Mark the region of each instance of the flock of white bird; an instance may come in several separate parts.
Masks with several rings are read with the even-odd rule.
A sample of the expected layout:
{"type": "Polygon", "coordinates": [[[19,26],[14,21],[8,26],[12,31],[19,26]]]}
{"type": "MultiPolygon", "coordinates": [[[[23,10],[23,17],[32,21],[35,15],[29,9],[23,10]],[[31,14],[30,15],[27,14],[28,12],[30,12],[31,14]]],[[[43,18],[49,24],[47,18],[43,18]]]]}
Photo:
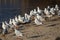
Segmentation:
{"type": "Polygon", "coordinates": [[[55,5],[55,7],[46,6],[48,7],[43,10],[41,10],[38,6],[37,9],[32,10],[31,9],[30,14],[29,16],[26,12],[23,18],[21,15],[18,15],[18,18],[16,15],[15,18],[9,20],[9,24],[7,21],[3,22],[2,23],[3,33],[4,35],[7,31],[8,33],[9,28],[14,28],[15,33],[17,37],[19,36],[23,36],[23,35],[20,31],[13,27],[17,26],[18,23],[23,23],[21,24],[26,23],[32,22],[31,21],[32,16],[34,16],[34,23],[37,25],[42,25],[43,23],[41,22],[45,21],[45,18],[43,17],[47,17],[50,18],[55,15],[56,15],[56,12],[59,17],[60,15],[60,11],[58,5],[55,5]]]}

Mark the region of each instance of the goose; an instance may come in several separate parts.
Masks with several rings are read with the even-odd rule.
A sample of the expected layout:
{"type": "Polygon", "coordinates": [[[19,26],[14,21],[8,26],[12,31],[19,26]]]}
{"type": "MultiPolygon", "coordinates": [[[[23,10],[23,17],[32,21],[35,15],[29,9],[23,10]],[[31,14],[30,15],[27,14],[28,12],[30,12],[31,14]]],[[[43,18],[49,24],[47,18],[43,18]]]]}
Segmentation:
{"type": "Polygon", "coordinates": [[[50,6],[47,6],[47,9],[50,9],[50,6]]]}
{"type": "Polygon", "coordinates": [[[10,26],[10,24],[5,21],[5,25],[7,26],[7,30],[9,30],[10,26]]]}
{"type": "Polygon", "coordinates": [[[58,11],[59,9],[58,5],[56,3],[55,7],[55,11],[58,11]]]}
{"type": "Polygon", "coordinates": [[[44,10],[44,13],[47,14],[45,15],[50,14],[48,10],[47,9],[46,7],[44,10]]]}
{"type": "Polygon", "coordinates": [[[18,22],[18,19],[15,15],[15,21],[18,22]]]}
{"type": "Polygon", "coordinates": [[[14,20],[16,19],[12,19],[13,25],[16,26],[17,24],[18,23],[14,20]]]}
{"type": "Polygon", "coordinates": [[[40,15],[42,12],[41,8],[40,10],[39,7],[37,7],[37,11],[40,15]]]}
{"type": "Polygon", "coordinates": [[[42,23],[36,16],[34,22],[36,25],[42,25],[42,23]]]}
{"type": "Polygon", "coordinates": [[[47,6],[47,9],[50,10],[50,6],[47,6]]]}
{"type": "Polygon", "coordinates": [[[13,29],[14,26],[13,21],[15,20],[11,19],[9,21],[9,25],[10,29],[13,29]]]}
{"type": "Polygon", "coordinates": [[[19,14],[18,16],[18,21],[21,23],[26,23],[24,21],[24,17],[21,17],[19,14]]]}
{"type": "Polygon", "coordinates": [[[9,23],[11,26],[13,22],[12,23],[12,19],[11,20],[10,18],[9,23]]]}
{"type": "Polygon", "coordinates": [[[33,12],[35,11],[31,10],[30,12],[30,16],[33,16],[35,14],[33,12]]]}
{"type": "Polygon", "coordinates": [[[33,12],[35,16],[37,14],[37,12],[35,8],[33,12]]]}
{"type": "Polygon", "coordinates": [[[45,19],[41,16],[39,14],[35,14],[38,16],[36,16],[38,20],[39,19],[41,21],[45,21],[45,19]]]}
{"type": "Polygon", "coordinates": [[[44,10],[45,15],[47,10],[48,11],[46,7],[44,10]]]}
{"type": "Polygon", "coordinates": [[[29,16],[26,12],[25,15],[24,19],[25,17],[24,21],[26,22],[29,22],[30,20],[30,14],[29,16]]]}
{"type": "Polygon", "coordinates": [[[60,16],[60,9],[58,12],[58,16],[60,16]]]}
{"type": "Polygon", "coordinates": [[[56,15],[55,14],[54,8],[50,8],[50,12],[52,15],[56,15]]]}
{"type": "Polygon", "coordinates": [[[46,17],[50,18],[51,17],[53,16],[49,14],[51,13],[48,11],[46,11],[46,17]]]}
{"type": "Polygon", "coordinates": [[[46,18],[47,17],[49,18],[53,16],[49,14],[51,13],[49,12],[45,7],[44,12],[46,14],[46,18]]]}
{"type": "Polygon", "coordinates": [[[4,26],[6,26],[4,22],[2,22],[2,28],[5,29],[7,28],[4,26]]]}
{"type": "Polygon", "coordinates": [[[8,24],[5,20],[5,23],[8,27],[9,24],[9,22],[8,24]]]}
{"type": "Polygon", "coordinates": [[[18,37],[22,37],[23,35],[19,30],[15,29],[14,28],[15,32],[15,35],[18,37]]]}
{"type": "Polygon", "coordinates": [[[5,23],[3,22],[2,22],[3,34],[3,35],[7,33],[7,27],[5,23]]]}

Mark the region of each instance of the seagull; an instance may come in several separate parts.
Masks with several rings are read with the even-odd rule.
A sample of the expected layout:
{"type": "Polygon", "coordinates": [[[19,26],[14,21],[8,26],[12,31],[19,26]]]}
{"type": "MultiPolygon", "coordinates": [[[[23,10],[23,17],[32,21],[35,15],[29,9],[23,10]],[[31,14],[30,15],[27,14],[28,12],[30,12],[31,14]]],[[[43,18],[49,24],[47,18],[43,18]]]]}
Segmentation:
{"type": "Polygon", "coordinates": [[[18,37],[22,37],[23,35],[19,30],[15,29],[14,28],[16,36],[18,37]]]}

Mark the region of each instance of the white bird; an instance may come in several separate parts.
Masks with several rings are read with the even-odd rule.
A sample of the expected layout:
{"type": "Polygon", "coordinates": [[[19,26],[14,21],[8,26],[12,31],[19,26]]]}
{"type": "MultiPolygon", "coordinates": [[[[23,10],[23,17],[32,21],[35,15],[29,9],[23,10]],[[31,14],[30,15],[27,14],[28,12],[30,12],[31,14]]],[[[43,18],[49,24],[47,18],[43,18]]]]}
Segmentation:
{"type": "Polygon", "coordinates": [[[3,34],[6,34],[7,32],[7,25],[3,22],[2,22],[3,34]]]}
{"type": "Polygon", "coordinates": [[[60,16],[60,9],[58,12],[58,16],[60,16]]]}
{"type": "Polygon", "coordinates": [[[46,13],[47,9],[46,7],[44,10],[44,13],[46,13]]]}
{"type": "Polygon", "coordinates": [[[8,31],[11,25],[5,21],[5,24],[7,28],[8,31]]]}
{"type": "Polygon", "coordinates": [[[30,20],[30,14],[29,16],[26,12],[25,14],[24,21],[27,22],[31,21],[30,20]]]}
{"type": "Polygon", "coordinates": [[[15,33],[17,37],[22,37],[23,35],[19,30],[15,29],[15,33]]]}
{"type": "Polygon", "coordinates": [[[12,23],[12,19],[11,20],[10,18],[9,23],[11,26],[13,22],[12,23]]]}
{"type": "Polygon", "coordinates": [[[22,23],[26,23],[24,21],[24,17],[21,17],[19,14],[18,16],[18,21],[22,23]]]}
{"type": "Polygon", "coordinates": [[[37,12],[41,14],[42,12],[41,8],[40,10],[38,6],[37,8],[37,12]]]}
{"type": "Polygon", "coordinates": [[[34,21],[36,25],[42,25],[42,23],[36,16],[34,21]]]}
{"type": "Polygon", "coordinates": [[[9,25],[12,30],[14,26],[13,22],[13,19],[10,19],[9,21],[9,25]]]}
{"type": "Polygon", "coordinates": [[[39,14],[35,14],[38,16],[36,16],[38,20],[43,21],[45,21],[45,19],[41,16],[39,14]]]}
{"type": "Polygon", "coordinates": [[[37,14],[37,12],[35,8],[33,12],[35,16],[37,14]]]}
{"type": "Polygon", "coordinates": [[[50,8],[50,12],[52,15],[56,15],[55,14],[54,8],[50,8]]]}
{"type": "Polygon", "coordinates": [[[51,13],[49,12],[45,7],[44,12],[46,14],[46,18],[47,17],[49,18],[53,16],[49,14],[51,13]]]}
{"type": "Polygon", "coordinates": [[[12,18],[13,25],[14,25],[15,27],[17,22],[13,19],[12,18]]]}
{"type": "Polygon", "coordinates": [[[2,22],[2,28],[5,29],[6,29],[6,26],[4,22],[2,22]]]}
{"type": "Polygon", "coordinates": [[[18,22],[18,19],[15,15],[15,21],[18,22]]]}
{"type": "Polygon", "coordinates": [[[30,12],[30,16],[33,16],[35,14],[33,12],[35,11],[31,10],[30,12]]]}
{"type": "Polygon", "coordinates": [[[8,24],[5,20],[5,23],[8,27],[9,24],[9,22],[8,24]]]}
{"type": "Polygon", "coordinates": [[[55,10],[58,11],[59,9],[58,5],[56,3],[55,8],[55,10]]]}
{"type": "Polygon", "coordinates": [[[50,6],[47,6],[47,9],[50,9],[50,6]]]}

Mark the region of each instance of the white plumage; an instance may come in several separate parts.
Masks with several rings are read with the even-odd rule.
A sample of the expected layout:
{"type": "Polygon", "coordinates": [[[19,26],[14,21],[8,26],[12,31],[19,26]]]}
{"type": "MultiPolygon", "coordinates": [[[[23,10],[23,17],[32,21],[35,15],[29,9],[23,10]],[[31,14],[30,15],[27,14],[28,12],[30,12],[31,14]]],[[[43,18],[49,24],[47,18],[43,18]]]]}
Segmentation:
{"type": "Polygon", "coordinates": [[[2,28],[5,29],[6,29],[6,26],[4,22],[2,22],[2,28]]]}
{"type": "Polygon", "coordinates": [[[50,12],[52,15],[56,15],[55,14],[54,8],[50,8],[50,12]]]}
{"type": "Polygon", "coordinates": [[[15,29],[15,33],[17,37],[22,37],[23,35],[19,30],[15,29]]]}
{"type": "Polygon", "coordinates": [[[8,27],[9,24],[9,22],[8,24],[5,20],[5,23],[8,27]]]}
{"type": "Polygon", "coordinates": [[[16,25],[16,23],[17,23],[14,19],[12,19],[13,25],[17,26],[16,25]]]}
{"type": "Polygon", "coordinates": [[[48,9],[50,9],[50,6],[47,6],[48,9]]]}
{"type": "Polygon", "coordinates": [[[12,19],[10,19],[9,22],[10,26],[12,23],[12,19]]]}
{"type": "Polygon", "coordinates": [[[33,16],[35,14],[33,12],[35,11],[31,10],[30,12],[30,16],[33,16]]]}
{"type": "Polygon", "coordinates": [[[26,12],[25,15],[24,19],[25,17],[24,21],[26,22],[29,22],[30,20],[30,14],[29,16],[26,12]]]}
{"type": "Polygon", "coordinates": [[[38,13],[37,16],[36,16],[38,20],[42,21],[46,21],[45,20],[42,16],[41,17],[38,13]]]}
{"type": "Polygon", "coordinates": [[[58,16],[60,16],[60,9],[58,12],[58,16]]]}
{"type": "Polygon", "coordinates": [[[18,19],[15,15],[15,21],[18,22],[18,19]]]}
{"type": "Polygon", "coordinates": [[[41,14],[42,12],[42,11],[38,6],[37,8],[37,12],[41,14]]]}
{"type": "Polygon", "coordinates": [[[26,23],[24,21],[24,17],[21,17],[19,14],[18,16],[18,21],[22,23],[26,23]]]}
{"type": "Polygon", "coordinates": [[[49,12],[45,7],[44,12],[46,14],[46,18],[47,17],[49,18],[53,16],[49,14],[51,13],[49,12]]]}
{"type": "Polygon", "coordinates": [[[37,20],[36,16],[34,21],[36,25],[42,25],[42,23],[38,18],[37,20]]]}
{"type": "Polygon", "coordinates": [[[33,14],[36,15],[37,13],[36,9],[34,9],[33,14]]]}
{"type": "Polygon", "coordinates": [[[6,34],[8,31],[8,27],[3,21],[2,24],[3,32],[1,33],[6,34]]]}
{"type": "Polygon", "coordinates": [[[50,14],[48,10],[45,8],[44,11],[45,14],[48,15],[50,14]]]}
{"type": "Polygon", "coordinates": [[[58,5],[56,3],[55,8],[55,10],[58,11],[59,9],[58,5]]]}

